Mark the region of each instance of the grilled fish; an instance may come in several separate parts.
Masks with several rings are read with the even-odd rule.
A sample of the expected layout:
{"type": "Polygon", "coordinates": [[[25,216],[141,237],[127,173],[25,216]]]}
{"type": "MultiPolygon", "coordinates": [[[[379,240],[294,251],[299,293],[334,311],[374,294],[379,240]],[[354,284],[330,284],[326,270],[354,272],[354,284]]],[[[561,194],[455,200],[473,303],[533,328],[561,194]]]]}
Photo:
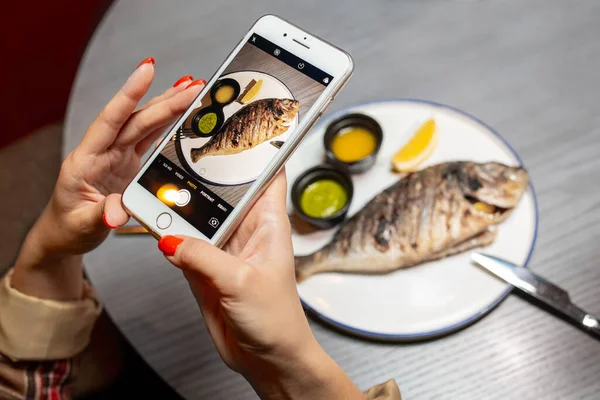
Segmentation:
{"type": "Polygon", "coordinates": [[[254,147],[266,141],[285,133],[289,127],[288,125],[296,116],[300,104],[297,100],[269,98],[255,101],[242,108],[228,119],[218,133],[201,147],[191,149],[191,158],[194,163],[206,156],[225,155],[236,154],[254,147]]]}
{"type": "Polygon", "coordinates": [[[313,254],[296,257],[296,277],[299,282],[314,274],[331,271],[363,273],[384,273],[452,255],[474,248],[491,244],[496,235],[495,225],[503,221],[520,200],[528,185],[528,174],[526,170],[493,162],[481,164],[470,162],[448,162],[406,174],[396,183],[376,196],[359,212],[343,224],[330,243],[313,254]]]}

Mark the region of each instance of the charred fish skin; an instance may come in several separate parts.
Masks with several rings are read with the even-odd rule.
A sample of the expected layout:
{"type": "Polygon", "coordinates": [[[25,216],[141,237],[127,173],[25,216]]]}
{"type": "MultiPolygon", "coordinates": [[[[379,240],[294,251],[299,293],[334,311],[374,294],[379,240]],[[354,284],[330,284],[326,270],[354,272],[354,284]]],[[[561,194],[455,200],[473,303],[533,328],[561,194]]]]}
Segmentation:
{"type": "Polygon", "coordinates": [[[296,274],[299,282],[316,273],[329,271],[371,273],[383,273],[440,258],[475,247],[490,244],[495,239],[495,231],[489,229],[502,221],[510,210],[517,205],[528,184],[528,175],[524,169],[495,163],[480,164],[460,161],[440,164],[418,171],[410,173],[376,196],[359,212],[343,224],[329,244],[313,254],[296,258],[296,274]],[[485,201],[500,207],[493,214],[475,208],[475,201],[485,201]]]}
{"type": "Polygon", "coordinates": [[[204,157],[214,155],[225,155],[236,154],[250,149],[287,131],[289,123],[296,117],[300,104],[297,100],[270,98],[255,101],[247,105],[231,116],[214,136],[200,148],[192,148],[190,155],[194,163],[204,157]]]}

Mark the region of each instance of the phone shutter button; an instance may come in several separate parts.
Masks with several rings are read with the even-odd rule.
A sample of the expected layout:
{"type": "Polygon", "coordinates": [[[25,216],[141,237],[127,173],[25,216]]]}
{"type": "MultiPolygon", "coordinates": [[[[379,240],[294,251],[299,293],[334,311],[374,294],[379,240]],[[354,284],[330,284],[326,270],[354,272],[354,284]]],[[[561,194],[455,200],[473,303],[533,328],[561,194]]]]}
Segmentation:
{"type": "Polygon", "coordinates": [[[185,189],[182,189],[178,191],[178,197],[175,203],[177,206],[182,207],[186,206],[189,202],[191,198],[191,195],[189,191],[185,189]]]}
{"type": "Polygon", "coordinates": [[[170,226],[172,222],[172,218],[170,214],[165,212],[166,213],[162,213],[157,217],[156,224],[159,229],[166,229],[170,226]]]}

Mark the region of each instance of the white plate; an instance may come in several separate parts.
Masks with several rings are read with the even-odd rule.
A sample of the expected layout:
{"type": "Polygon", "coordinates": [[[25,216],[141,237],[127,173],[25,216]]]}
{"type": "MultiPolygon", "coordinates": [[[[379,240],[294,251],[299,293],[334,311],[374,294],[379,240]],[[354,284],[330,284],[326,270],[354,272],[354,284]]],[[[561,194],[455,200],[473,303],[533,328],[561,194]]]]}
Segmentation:
{"type": "MultiPolygon", "coordinates": [[[[470,251],[451,257],[382,275],[370,275],[331,273],[318,274],[298,285],[299,293],[305,307],[322,319],[339,328],[357,335],[386,340],[417,340],[439,336],[456,330],[473,322],[493,309],[510,292],[510,286],[470,262],[470,251]]],[[[515,151],[491,128],[468,114],[444,105],[414,100],[399,100],[365,104],[340,112],[321,122],[299,148],[287,165],[289,187],[302,172],[324,160],[323,135],[328,123],[345,113],[358,112],[371,116],[381,124],[384,134],[384,140],[376,163],[372,169],[363,174],[353,176],[355,189],[349,215],[356,213],[373,197],[398,179],[390,170],[390,161],[393,155],[412,135],[420,124],[428,118],[435,117],[439,132],[439,142],[434,152],[422,167],[453,160],[468,160],[480,162],[496,161],[511,165],[522,165],[515,151]]],[[[500,225],[498,236],[492,245],[483,250],[488,253],[496,255],[523,266],[527,264],[535,243],[537,228],[537,206],[531,184],[519,204],[507,220],[500,225]]],[[[330,241],[336,229],[304,235],[293,234],[294,251],[298,255],[305,255],[317,250],[330,241]]]]}
{"type": "MultiPolygon", "coordinates": [[[[204,157],[196,163],[191,162],[190,150],[204,145],[211,138],[194,138],[178,141],[180,148],[179,157],[200,180],[217,185],[239,185],[254,181],[278,151],[268,140],[253,148],[237,154],[204,157]]],[[[239,84],[242,91],[253,80],[263,79],[262,88],[254,101],[267,98],[295,99],[285,84],[273,76],[257,71],[242,71],[228,74],[221,77],[235,79],[239,84]]],[[[243,107],[243,105],[235,101],[223,109],[225,120],[243,107]]],[[[271,140],[285,141],[288,135],[294,130],[298,123],[298,114],[286,132],[271,140]]]]}

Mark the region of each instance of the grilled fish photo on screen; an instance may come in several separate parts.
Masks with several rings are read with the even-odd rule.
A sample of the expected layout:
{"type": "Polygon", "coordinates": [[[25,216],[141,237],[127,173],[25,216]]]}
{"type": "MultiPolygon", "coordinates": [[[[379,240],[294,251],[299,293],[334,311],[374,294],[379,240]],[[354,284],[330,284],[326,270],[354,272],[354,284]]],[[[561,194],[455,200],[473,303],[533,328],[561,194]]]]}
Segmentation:
{"type": "Polygon", "coordinates": [[[529,178],[526,170],[518,167],[511,167],[494,162],[480,164],[466,161],[444,163],[406,174],[396,183],[377,195],[361,210],[343,224],[329,244],[312,254],[295,258],[297,282],[321,272],[343,272],[375,274],[384,273],[453,255],[477,247],[489,245],[494,241],[496,234],[495,226],[503,221],[520,200],[527,187],[529,178]]]}
{"type": "Polygon", "coordinates": [[[236,154],[254,147],[266,141],[281,135],[288,130],[290,122],[296,117],[300,104],[297,100],[270,98],[255,101],[239,110],[228,119],[220,130],[202,147],[191,149],[191,159],[195,163],[205,156],[227,155],[236,154]]]}

